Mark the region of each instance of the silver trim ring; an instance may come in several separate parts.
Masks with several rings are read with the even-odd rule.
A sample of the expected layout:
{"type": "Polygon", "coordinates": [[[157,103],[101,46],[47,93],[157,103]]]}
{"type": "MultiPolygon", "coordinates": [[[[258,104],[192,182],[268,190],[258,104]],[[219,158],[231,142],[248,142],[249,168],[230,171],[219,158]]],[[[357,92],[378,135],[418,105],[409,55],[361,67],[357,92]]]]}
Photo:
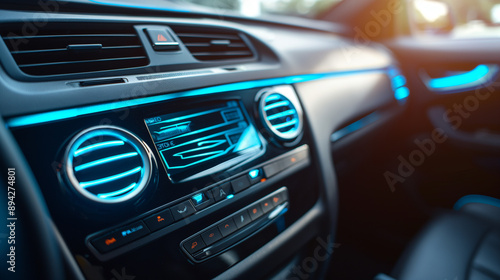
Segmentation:
{"type": "Polygon", "coordinates": [[[82,196],[95,202],[108,204],[121,203],[129,200],[141,194],[148,185],[151,179],[153,172],[153,166],[154,158],[151,149],[140,139],[130,132],[121,128],[113,126],[96,126],[84,130],[76,135],[70,142],[64,154],[62,171],[74,189],[82,196]],[[135,149],[141,158],[142,162],[142,173],[137,185],[132,192],[130,192],[125,195],[115,199],[103,199],[98,197],[80,186],[80,183],[75,176],[73,166],[74,152],[86,141],[95,137],[102,137],[104,136],[112,136],[129,144],[135,149]]]}
{"type": "Polygon", "coordinates": [[[302,132],[303,124],[303,113],[302,108],[294,90],[292,86],[288,85],[284,85],[282,86],[274,86],[276,87],[262,89],[258,94],[258,96],[261,95],[260,99],[259,108],[259,114],[262,121],[267,129],[272,133],[279,139],[283,141],[289,141],[293,140],[299,136],[302,132]],[[291,102],[291,105],[295,108],[298,118],[299,123],[297,128],[294,133],[283,133],[274,128],[270,121],[267,119],[267,115],[263,109],[266,103],[266,98],[272,94],[280,94],[291,102]]]}

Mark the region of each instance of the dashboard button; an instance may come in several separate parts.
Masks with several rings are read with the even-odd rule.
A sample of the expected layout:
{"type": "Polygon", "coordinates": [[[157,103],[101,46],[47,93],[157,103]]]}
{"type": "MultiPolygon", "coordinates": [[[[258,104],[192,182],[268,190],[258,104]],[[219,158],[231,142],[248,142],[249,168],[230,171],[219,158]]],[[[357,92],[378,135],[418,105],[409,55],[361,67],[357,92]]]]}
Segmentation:
{"type": "Polygon", "coordinates": [[[277,206],[284,202],[284,197],[283,193],[276,193],[278,194],[274,194],[271,198],[271,200],[273,204],[273,206],[277,206]]]}
{"type": "Polygon", "coordinates": [[[213,196],[216,202],[220,201],[224,199],[229,195],[233,193],[232,192],[231,183],[229,182],[226,183],[216,187],[211,190],[213,196]]]}
{"type": "Polygon", "coordinates": [[[235,223],[232,219],[228,219],[218,225],[218,227],[223,237],[225,237],[236,231],[237,228],[235,223]]]}
{"type": "Polygon", "coordinates": [[[163,228],[173,223],[174,221],[173,217],[169,209],[166,209],[153,215],[143,220],[151,231],[155,231],[159,229],[163,228]]]}
{"type": "Polygon", "coordinates": [[[137,239],[148,234],[150,231],[142,221],[141,221],[125,226],[117,230],[117,231],[124,243],[127,243],[137,239]]]}
{"type": "Polygon", "coordinates": [[[125,243],[121,236],[119,232],[114,232],[104,236],[91,240],[91,243],[99,252],[104,253],[108,252],[116,248],[117,248],[125,243]]]}
{"type": "Polygon", "coordinates": [[[253,221],[254,220],[255,220],[262,216],[263,214],[261,207],[259,204],[256,204],[252,206],[248,209],[248,213],[253,221]]]}
{"type": "Polygon", "coordinates": [[[164,29],[160,29],[148,28],[147,27],[146,32],[151,40],[153,49],[157,51],[176,50],[180,50],[179,43],[164,29]]]}
{"type": "Polygon", "coordinates": [[[249,215],[246,211],[244,211],[237,214],[233,217],[233,219],[238,228],[239,229],[240,229],[252,221],[249,215]]]}
{"type": "Polygon", "coordinates": [[[201,235],[206,245],[208,246],[214,243],[222,238],[222,236],[217,227],[212,228],[202,233],[201,235]]]}
{"type": "Polygon", "coordinates": [[[261,169],[252,169],[248,174],[251,184],[255,184],[259,182],[260,182],[263,177],[263,173],[261,169]]]}
{"type": "Polygon", "coordinates": [[[271,177],[282,171],[282,166],[281,161],[277,161],[279,162],[274,162],[263,167],[264,172],[266,177],[267,178],[271,177]]]}
{"type": "Polygon", "coordinates": [[[272,199],[273,198],[268,198],[266,199],[260,203],[261,207],[263,211],[263,213],[266,213],[270,211],[274,206],[272,199]]]}
{"type": "Polygon", "coordinates": [[[194,208],[190,202],[191,201],[186,201],[170,208],[172,214],[175,220],[176,221],[180,220],[196,212],[195,208],[194,208]]]}
{"type": "Polygon", "coordinates": [[[230,182],[235,193],[237,193],[247,188],[251,185],[249,178],[246,176],[242,176],[235,179],[230,182]]]}
{"type": "Polygon", "coordinates": [[[186,250],[188,253],[193,254],[201,250],[206,247],[205,243],[204,242],[201,237],[202,236],[196,236],[184,242],[183,246],[186,250]]]}

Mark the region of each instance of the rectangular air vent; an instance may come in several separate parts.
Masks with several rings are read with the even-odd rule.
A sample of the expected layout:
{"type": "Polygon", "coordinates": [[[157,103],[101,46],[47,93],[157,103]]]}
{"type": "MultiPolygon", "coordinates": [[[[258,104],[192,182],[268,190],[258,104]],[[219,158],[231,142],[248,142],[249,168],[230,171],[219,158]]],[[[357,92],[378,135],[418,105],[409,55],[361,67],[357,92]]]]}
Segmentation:
{"type": "Polygon", "coordinates": [[[219,28],[194,27],[182,26],[172,27],[172,28],[194,57],[202,61],[228,60],[237,59],[244,59],[253,58],[254,54],[251,49],[248,41],[243,34],[235,30],[219,28]]]}
{"type": "Polygon", "coordinates": [[[11,29],[7,32],[2,32],[3,39],[20,69],[26,74],[40,76],[67,74],[89,72],[145,66],[149,63],[146,53],[136,32],[132,25],[117,25],[86,23],[81,23],[77,25],[69,23],[51,23],[24,36],[22,27],[11,29]]]}

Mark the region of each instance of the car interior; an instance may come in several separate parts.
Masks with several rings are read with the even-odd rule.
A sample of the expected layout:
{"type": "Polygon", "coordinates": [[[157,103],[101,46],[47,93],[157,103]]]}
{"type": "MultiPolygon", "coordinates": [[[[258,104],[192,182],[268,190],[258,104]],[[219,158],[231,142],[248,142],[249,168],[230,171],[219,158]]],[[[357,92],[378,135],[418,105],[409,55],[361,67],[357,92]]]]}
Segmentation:
{"type": "Polygon", "coordinates": [[[500,278],[500,0],[32,0],[7,0],[0,2],[0,216],[1,279],[88,279],[92,280],[189,279],[254,279],[491,280],[500,278]]]}

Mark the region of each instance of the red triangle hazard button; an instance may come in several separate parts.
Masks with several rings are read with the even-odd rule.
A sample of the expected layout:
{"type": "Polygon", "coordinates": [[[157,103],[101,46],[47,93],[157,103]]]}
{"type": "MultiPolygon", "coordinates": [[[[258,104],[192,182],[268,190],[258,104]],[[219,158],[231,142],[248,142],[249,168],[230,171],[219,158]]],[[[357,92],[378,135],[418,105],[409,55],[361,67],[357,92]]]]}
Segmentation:
{"type": "Polygon", "coordinates": [[[167,39],[164,35],[160,34],[158,34],[157,37],[157,41],[162,42],[166,42],[167,40],[167,39]]]}
{"type": "Polygon", "coordinates": [[[172,36],[167,30],[163,29],[150,28],[146,28],[145,30],[152,44],[153,49],[156,51],[163,51],[178,50],[180,49],[179,44],[172,36]]]}

